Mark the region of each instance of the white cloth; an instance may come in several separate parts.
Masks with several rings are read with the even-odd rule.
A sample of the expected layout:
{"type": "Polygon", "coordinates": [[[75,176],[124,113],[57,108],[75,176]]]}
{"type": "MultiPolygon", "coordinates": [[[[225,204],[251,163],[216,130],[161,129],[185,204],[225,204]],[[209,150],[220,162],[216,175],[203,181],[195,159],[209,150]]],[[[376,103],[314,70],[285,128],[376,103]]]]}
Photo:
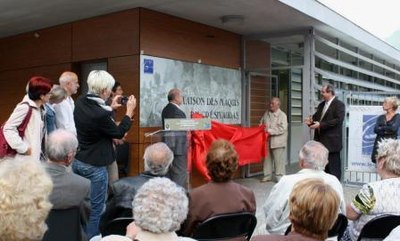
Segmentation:
{"type": "Polygon", "coordinates": [[[346,209],[342,185],[335,176],[328,174],[323,171],[314,170],[310,169],[301,169],[298,173],[290,175],[286,175],[282,177],[278,183],[274,186],[263,207],[266,218],[266,227],[267,233],[272,234],[284,234],[286,230],[290,224],[289,218],[289,196],[295,184],[302,180],[309,178],[319,178],[323,179],[325,183],[329,184],[338,194],[340,198],[340,212],[344,214],[346,209]]]}
{"type": "Polygon", "coordinates": [[[19,135],[19,133],[17,129],[23,121],[26,116],[29,109],[28,105],[19,103],[15,108],[9,118],[4,125],[3,130],[4,135],[7,142],[13,149],[17,151],[17,155],[21,157],[18,158],[35,160],[39,161],[42,149],[42,140],[44,137],[44,123],[42,117],[42,113],[40,109],[34,101],[30,100],[26,94],[22,102],[28,102],[32,109],[32,114],[24,133],[25,134],[23,140],[19,135]],[[31,148],[31,156],[24,155],[20,155],[27,151],[30,146],[31,148]]]}
{"type": "Polygon", "coordinates": [[[76,135],[77,134],[75,126],[74,118],[73,114],[75,106],[74,104],[74,100],[69,96],[60,103],[58,104],[53,105],[55,111],[56,123],[57,128],[61,128],[69,131],[76,135]]]}
{"type": "Polygon", "coordinates": [[[141,230],[137,235],[135,238],[135,240],[142,241],[194,241],[193,239],[185,237],[178,237],[176,233],[175,232],[163,233],[152,233],[147,231],[141,230]]]}

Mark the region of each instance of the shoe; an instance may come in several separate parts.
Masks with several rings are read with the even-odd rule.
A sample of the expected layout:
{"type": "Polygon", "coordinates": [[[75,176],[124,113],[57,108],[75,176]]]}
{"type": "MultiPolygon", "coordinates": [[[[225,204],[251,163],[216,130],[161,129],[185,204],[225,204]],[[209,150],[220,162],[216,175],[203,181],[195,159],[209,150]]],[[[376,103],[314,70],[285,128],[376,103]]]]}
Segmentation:
{"type": "Polygon", "coordinates": [[[272,181],[271,177],[267,176],[263,177],[260,181],[261,182],[268,182],[272,181]]]}

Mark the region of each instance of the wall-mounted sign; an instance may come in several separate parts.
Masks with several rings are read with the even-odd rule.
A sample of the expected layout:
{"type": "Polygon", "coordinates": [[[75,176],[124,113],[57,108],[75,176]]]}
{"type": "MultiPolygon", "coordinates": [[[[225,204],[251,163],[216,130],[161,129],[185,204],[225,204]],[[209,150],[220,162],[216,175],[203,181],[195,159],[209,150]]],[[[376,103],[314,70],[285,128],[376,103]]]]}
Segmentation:
{"type": "Polygon", "coordinates": [[[231,69],[174,60],[143,55],[141,56],[140,89],[140,127],[151,127],[162,126],[161,121],[161,114],[162,110],[168,102],[167,97],[168,91],[173,88],[178,88],[182,90],[183,94],[183,104],[181,107],[189,118],[192,112],[196,112],[200,113],[206,118],[214,119],[226,124],[241,124],[242,91],[241,80],[241,72],[237,69],[231,69]]]}

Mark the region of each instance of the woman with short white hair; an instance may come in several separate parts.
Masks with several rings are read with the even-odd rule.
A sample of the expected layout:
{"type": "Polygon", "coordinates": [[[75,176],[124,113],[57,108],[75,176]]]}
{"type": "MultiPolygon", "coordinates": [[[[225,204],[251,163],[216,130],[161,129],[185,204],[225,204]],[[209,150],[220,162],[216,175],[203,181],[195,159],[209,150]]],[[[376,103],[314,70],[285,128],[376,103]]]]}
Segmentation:
{"type": "MultiPolygon", "coordinates": [[[[99,225],[100,217],[104,209],[107,193],[108,179],[107,166],[115,160],[115,151],[112,144],[114,138],[119,139],[123,138],[130,128],[132,124],[132,119],[136,105],[136,100],[133,95],[129,96],[126,106],[126,114],[118,125],[112,120],[112,107],[108,106],[105,102],[109,97],[115,82],[114,78],[106,71],[100,70],[94,70],[89,73],[87,83],[89,92],[79,97],[75,105],[74,116],[75,124],[77,131],[77,136],[79,143],[79,148],[72,166],[74,172],[90,180],[91,182],[91,191],[90,195],[91,203],[91,211],[88,224],[87,223],[86,232],[88,239],[99,234],[99,225]]],[[[114,98],[111,104],[114,108],[122,105],[118,103],[118,98],[114,98]]]]}
{"type": "Polygon", "coordinates": [[[134,223],[130,224],[127,229],[127,236],[133,240],[142,241],[172,241],[193,240],[189,238],[178,237],[175,231],[179,230],[181,224],[186,218],[188,211],[188,198],[184,189],[167,178],[159,178],[158,177],[150,180],[141,187],[135,197],[134,201],[132,202],[134,223]]]}
{"type": "Polygon", "coordinates": [[[370,183],[364,185],[346,209],[346,217],[350,220],[349,225],[344,234],[341,240],[346,241],[353,241],[357,240],[361,230],[367,222],[374,218],[384,214],[400,215],[400,207],[399,203],[400,191],[400,141],[392,139],[384,139],[379,144],[376,159],[377,172],[381,179],[382,180],[370,183]]]}

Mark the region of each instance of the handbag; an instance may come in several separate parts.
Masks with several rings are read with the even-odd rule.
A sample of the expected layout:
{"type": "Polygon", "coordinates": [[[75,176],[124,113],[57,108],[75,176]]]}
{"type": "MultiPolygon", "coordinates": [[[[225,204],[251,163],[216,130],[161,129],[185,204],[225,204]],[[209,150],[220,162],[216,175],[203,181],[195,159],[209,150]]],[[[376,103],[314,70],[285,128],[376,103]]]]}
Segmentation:
{"type": "MultiPolygon", "coordinates": [[[[13,156],[17,154],[16,150],[12,149],[5,139],[4,132],[3,133],[4,123],[0,128],[0,158],[3,158],[7,156],[13,156]]],[[[19,135],[22,139],[24,137],[24,133],[27,126],[29,122],[30,118],[32,114],[32,108],[29,104],[28,102],[23,102],[20,104],[27,104],[29,107],[28,111],[24,119],[17,129],[18,129],[19,135]]]]}

